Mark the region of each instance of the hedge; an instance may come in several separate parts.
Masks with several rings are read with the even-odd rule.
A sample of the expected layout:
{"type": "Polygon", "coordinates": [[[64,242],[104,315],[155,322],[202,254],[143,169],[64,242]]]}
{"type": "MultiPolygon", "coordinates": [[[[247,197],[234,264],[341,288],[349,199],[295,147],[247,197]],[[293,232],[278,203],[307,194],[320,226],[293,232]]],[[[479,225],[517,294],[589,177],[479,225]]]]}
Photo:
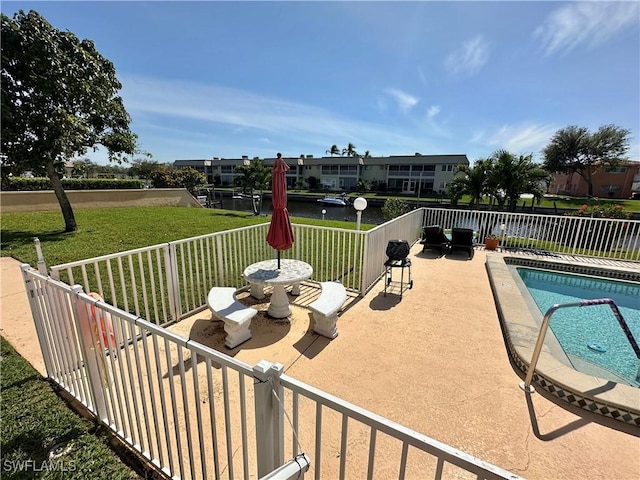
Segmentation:
{"type": "MultiPolygon", "coordinates": [[[[65,190],[91,190],[114,189],[139,189],[143,188],[142,181],[137,179],[126,179],[78,178],[63,178],[62,185],[65,190]]],[[[7,191],[29,191],[52,190],[51,184],[48,178],[44,177],[7,177],[2,179],[2,190],[7,191]]]]}

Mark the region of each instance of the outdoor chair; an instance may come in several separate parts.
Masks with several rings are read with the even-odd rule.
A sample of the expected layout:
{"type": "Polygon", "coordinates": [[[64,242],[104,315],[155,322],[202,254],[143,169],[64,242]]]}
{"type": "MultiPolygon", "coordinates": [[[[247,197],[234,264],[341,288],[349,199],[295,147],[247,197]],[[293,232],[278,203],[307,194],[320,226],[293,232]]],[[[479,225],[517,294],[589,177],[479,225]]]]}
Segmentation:
{"type": "Polygon", "coordinates": [[[474,252],[473,235],[473,230],[466,228],[453,228],[451,234],[451,240],[449,250],[451,252],[458,250],[467,251],[469,258],[472,258],[474,252]]]}
{"type": "Polygon", "coordinates": [[[391,284],[392,280],[392,272],[393,268],[401,268],[400,293],[401,298],[404,290],[404,269],[408,267],[408,287],[410,290],[413,286],[413,281],[411,278],[411,261],[408,257],[410,250],[409,243],[405,240],[389,240],[386,250],[386,254],[388,258],[384,264],[385,268],[385,275],[384,296],[386,296],[387,290],[387,286],[391,284]]]}
{"type": "Polygon", "coordinates": [[[423,227],[423,234],[420,242],[423,246],[423,252],[427,249],[431,249],[438,250],[441,255],[449,248],[450,242],[443,230],[439,225],[428,226],[423,227]]]}

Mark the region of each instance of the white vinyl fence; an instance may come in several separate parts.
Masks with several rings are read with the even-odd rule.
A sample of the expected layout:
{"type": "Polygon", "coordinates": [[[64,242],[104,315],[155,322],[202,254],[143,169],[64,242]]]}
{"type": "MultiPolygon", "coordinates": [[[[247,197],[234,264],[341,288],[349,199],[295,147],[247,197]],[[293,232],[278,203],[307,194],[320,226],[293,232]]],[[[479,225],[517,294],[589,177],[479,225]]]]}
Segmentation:
{"type": "MultiPolygon", "coordinates": [[[[438,478],[472,474],[479,479],[519,478],[517,476],[305,384],[283,374],[283,366],[262,361],[252,366],[168,331],[162,327],[85,294],[79,285],[71,286],[37,272],[25,264],[22,269],[30,305],[49,377],[72,395],[126,443],[171,478],[195,479],[204,478],[256,478],[268,475],[289,460],[291,469],[302,475],[310,463],[309,474],[317,478],[362,478],[365,471],[367,478],[438,478]]],[[[280,478],[278,472],[269,478],[280,478]]]]}
{"type": "Polygon", "coordinates": [[[576,255],[622,260],[640,261],[640,221],[636,220],[605,219],[570,216],[544,215],[490,211],[437,209],[425,208],[424,225],[439,225],[445,229],[450,229],[455,227],[470,228],[477,232],[477,241],[482,244],[486,235],[496,235],[501,237],[501,246],[514,249],[526,249],[542,252],[576,255]]]}
{"type": "MultiPolygon", "coordinates": [[[[365,294],[384,273],[385,250],[389,240],[403,239],[412,244],[419,240],[422,226],[438,224],[447,230],[456,227],[470,228],[477,232],[476,241],[481,244],[486,234],[500,235],[502,248],[588,256],[623,260],[640,261],[640,221],[589,218],[485,211],[419,208],[368,231],[360,231],[293,224],[295,242],[292,249],[282,252],[282,258],[303,259],[314,267],[312,282],[339,280],[352,292],[365,294]]],[[[265,240],[269,226],[264,224],[220,232],[51,267],[51,275],[71,285],[79,282],[86,292],[98,292],[109,304],[160,325],[167,325],[205,308],[207,291],[214,286],[233,286],[239,288],[247,284],[241,275],[245,267],[255,262],[274,257],[275,253],[265,240]]]]}
{"type": "MultiPolygon", "coordinates": [[[[311,459],[311,472],[315,478],[406,478],[436,478],[474,474],[479,478],[517,478],[511,474],[282,374],[283,366],[261,362],[253,367],[161,328],[207,306],[205,297],[212,286],[244,287],[243,268],[253,263],[276,255],[265,241],[268,225],[264,224],[191,238],[51,267],[51,278],[23,265],[24,279],[48,375],[155,466],[174,478],[253,478],[270,474],[290,458],[294,469],[311,459]],[[106,301],[98,301],[86,293],[98,292],[106,301]]],[[[419,240],[423,226],[437,224],[446,229],[465,227],[475,230],[480,243],[486,234],[501,235],[502,247],[640,261],[640,222],[636,221],[423,208],[415,210],[366,232],[293,224],[295,243],[282,257],[304,259],[314,267],[313,281],[340,280],[349,290],[363,294],[383,275],[388,241],[401,238],[413,244],[419,240]]]]}

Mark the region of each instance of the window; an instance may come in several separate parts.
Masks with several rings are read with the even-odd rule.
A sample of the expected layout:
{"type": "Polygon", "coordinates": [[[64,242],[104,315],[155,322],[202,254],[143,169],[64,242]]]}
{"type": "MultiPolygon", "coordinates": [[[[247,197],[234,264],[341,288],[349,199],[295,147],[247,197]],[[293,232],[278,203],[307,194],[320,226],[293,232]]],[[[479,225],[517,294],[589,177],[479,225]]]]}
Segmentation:
{"type": "Polygon", "coordinates": [[[626,171],[626,167],[608,167],[603,171],[606,173],[625,173],[626,171]]]}

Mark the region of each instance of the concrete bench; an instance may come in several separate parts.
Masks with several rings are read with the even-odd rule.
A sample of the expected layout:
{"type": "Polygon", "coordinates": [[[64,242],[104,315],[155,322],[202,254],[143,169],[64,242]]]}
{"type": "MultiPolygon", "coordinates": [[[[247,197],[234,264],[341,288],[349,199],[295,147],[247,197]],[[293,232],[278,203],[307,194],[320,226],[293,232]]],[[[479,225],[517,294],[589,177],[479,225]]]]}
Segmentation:
{"type": "Polygon", "coordinates": [[[209,308],[212,312],[212,320],[220,320],[224,322],[224,329],[227,334],[225,344],[228,348],[232,349],[251,338],[250,326],[252,318],[258,313],[256,309],[248,307],[237,301],[235,295],[236,289],[232,287],[215,287],[210,290],[207,301],[209,308]]]}
{"type": "Polygon", "coordinates": [[[321,282],[321,294],[319,298],[309,305],[309,309],[313,311],[314,325],[314,331],[319,334],[332,339],[338,335],[336,323],[338,318],[337,313],[342,307],[347,298],[346,289],[340,282],[321,282]]]}

